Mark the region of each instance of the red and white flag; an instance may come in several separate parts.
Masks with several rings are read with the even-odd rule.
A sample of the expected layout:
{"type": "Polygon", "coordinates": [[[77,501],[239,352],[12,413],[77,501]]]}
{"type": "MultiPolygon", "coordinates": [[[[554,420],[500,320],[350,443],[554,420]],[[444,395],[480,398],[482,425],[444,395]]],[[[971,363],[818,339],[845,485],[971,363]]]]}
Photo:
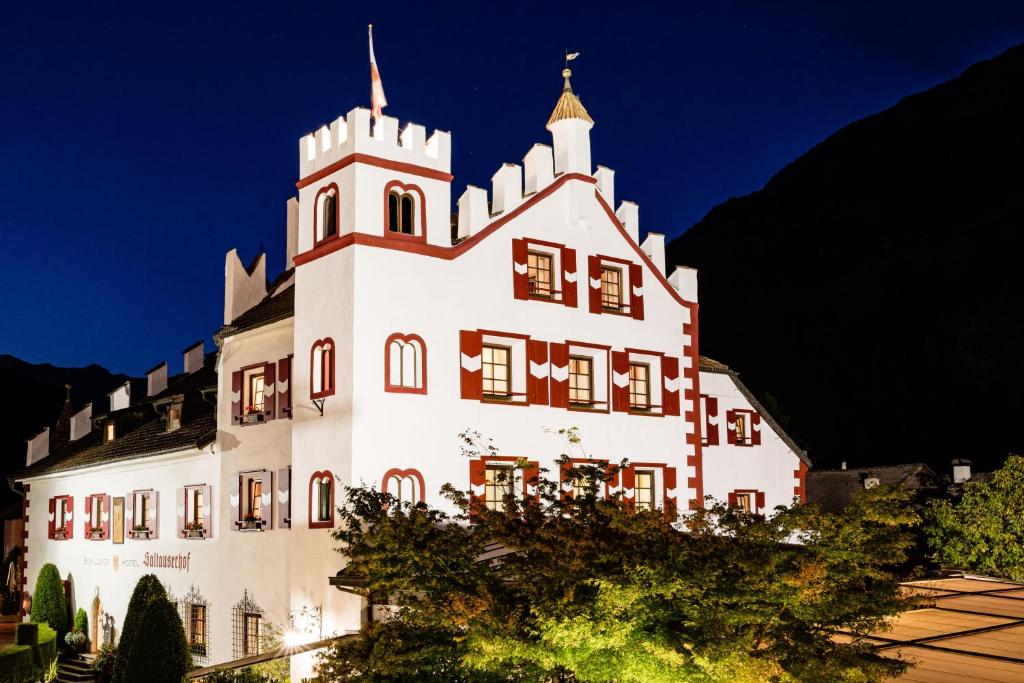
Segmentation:
{"type": "Polygon", "coordinates": [[[369,48],[371,80],[371,112],[375,121],[379,121],[382,116],[382,109],[387,106],[387,101],[385,96],[381,79],[375,59],[373,46],[372,23],[369,27],[369,48]]]}

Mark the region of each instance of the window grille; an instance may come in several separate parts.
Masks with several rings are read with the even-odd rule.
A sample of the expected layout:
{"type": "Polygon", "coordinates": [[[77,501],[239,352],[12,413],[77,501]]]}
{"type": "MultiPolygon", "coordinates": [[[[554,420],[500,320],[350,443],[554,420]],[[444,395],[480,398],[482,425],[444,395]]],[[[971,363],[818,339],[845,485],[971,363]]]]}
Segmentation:
{"type": "Polygon", "coordinates": [[[260,654],[263,631],[263,610],[254,601],[246,589],[241,600],[233,608],[233,657],[237,659],[260,654]]]}
{"type": "Polygon", "coordinates": [[[194,662],[198,664],[206,664],[209,660],[210,649],[209,618],[210,610],[209,603],[193,584],[186,595],[178,602],[179,614],[185,630],[186,638],[194,662]]]}

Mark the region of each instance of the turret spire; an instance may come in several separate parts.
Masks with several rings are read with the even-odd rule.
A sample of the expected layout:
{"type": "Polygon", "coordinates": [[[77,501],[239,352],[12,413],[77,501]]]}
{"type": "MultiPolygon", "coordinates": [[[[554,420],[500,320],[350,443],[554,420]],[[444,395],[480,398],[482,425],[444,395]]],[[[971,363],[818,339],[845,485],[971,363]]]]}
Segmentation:
{"type": "Polygon", "coordinates": [[[570,79],[572,73],[568,66],[568,62],[577,58],[579,53],[567,53],[565,57],[565,67],[562,72],[564,80],[563,91],[548,121],[549,128],[555,122],[566,119],[578,119],[593,125],[593,120],[572,89],[570,79]]]}

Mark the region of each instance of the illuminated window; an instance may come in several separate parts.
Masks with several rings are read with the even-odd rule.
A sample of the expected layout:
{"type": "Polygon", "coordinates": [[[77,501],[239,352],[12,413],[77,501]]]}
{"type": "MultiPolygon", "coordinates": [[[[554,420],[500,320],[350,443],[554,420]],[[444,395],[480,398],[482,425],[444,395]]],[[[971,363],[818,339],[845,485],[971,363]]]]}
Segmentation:
{"type": "Polygon", "coordinates": [[[484,496],[487,509],[500,511],[504,509],[505,496],[512,495],[514,479],[514,470],[512,466],[504,465],[487,465],[485,471],[484,496]]]}
{"type": "Polygon", "coordinates": [[[618,311],[622,309],[622,269],[610,266],[602,266],[601,271],[601,300],[602,306],[605,310],[614,311],[618,311]]]}
{"type": "Polygon", "coordinates": [[[651,470],[636,470],[634,479],[635,491],[635,508],[641,510],[655,510],[655,473],[651,470]]]}
{"type": "Polygon", "coordinates": [[[400,234],[415,235],[415,201],[412,193],[401,193],[396,190],[388,192],[388,206],[389,216],[388,225],[389,231],[400,234]]]}
{"type": "Polygon", "coordinates": [[[630,410],[646,411],[650,409],[650,366],[643,363],[630,363],[629,370],[630,410]]]}
{"type": "Polygon", "coordinates": [[[569,356],[569,396],[570,404],[577,406],[589,407],[593,406],[593,359],[585,356],[569,356]]]}
{"type": "Polygon", "coordinates": [[[750,492],[735,492],[736,507],[745,512],[749,513],[754,511],[754,493],[750,492]]]}
{"type": "Polygon", "coordinates": [[[546,299],[552,297],[552,255],[530,251],[528,255],[528,267],[529,295],[546,299]]]}
{"type": "Polygon", "coordinates": [[[334,519],[334,500],[333,491],[334,481],[332,472],[326,471],[314,472],[310,479],[309,490],[309,522],[310,528],[328,528],[333,527],[334,519]]]}
{"type": "Polygon", "coordinates": [[[746,416],[738,413],[735,418],[735,425],[736,443],[742,445],[747,443],[747,437],[746,416]]]}
{"type": "Polygon", "coordinates": [[[204,502],[203,489],[200,487],[188,487],[186,490],[186,505],[185,514],[186,528],[202,528],[203,524],[203,518],[204,502]]]}
{"type": "Polygon", "coordinates": [[[181,426],[181,406],[176,404],[169,407],[167,414],[167,431],[173,431],[179,429],[181,426]]]}
{"type": "Polygon", "coordinates": [[[115,438],[115,425],[113,421],[107,422],[104,428],[104,441],[107,442],[113,441],[115,438]]]}
{"type": "Polygon", "coordinates": [[[246,613],[244,620],[244,632],[243,636],[244,646],[243,656],[252,656],[260,654],[260,635],[261,619],[262,615],[258,613],[246,613]]]}
{"type": "Polygon", "coordinates": [[[147,530],[149,523],[149,500],[151,493],[150,491],[137,491],[133,493],[133,514],[134,516],[133,523],[136,530],[147,530]]]}
{"type": "Polygon", "coordinates": [[[207,613],[205,604],[188,604],[187,607],[189,628],[188,629],[188,642],[190,650],[194,656],[205,657],[207,645],[207,613]]]}
{"type": "Polygon", "coordinates": [[[264,391],[264,373],[261,371],[249,375],[248,380],[246,413],[263,413],[265,402],[264,391]]]}
{"type": "Polygon", "coordinates": [[[250,521],[257,521],[262,520],[262,479],[258,477],[247,477],[245,483],[246,496],[245,515],[245,520],[250,521]]]}
{"type": "Polygon", "coordinates": [[[482,390],[485,398],[511,399],[511,349],[507,347],[494,345],[482,345],[482,390]]]}

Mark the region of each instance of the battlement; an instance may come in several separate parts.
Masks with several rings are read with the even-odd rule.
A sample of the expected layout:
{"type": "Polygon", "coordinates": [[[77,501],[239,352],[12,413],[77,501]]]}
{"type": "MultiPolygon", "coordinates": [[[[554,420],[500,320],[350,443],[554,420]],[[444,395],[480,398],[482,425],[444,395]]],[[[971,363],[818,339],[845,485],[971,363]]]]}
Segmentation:
{"type": "Polygon", "coordinates": [[[300,163],[299,178],[304,178],[354,153],[364,154],[392,161],[420,166],[444,173],[450,173],[451,163],[451,136],[449,132],[437,130],[427,139],[424,126],[409,122],[400,132],[398,118],[383,116],[377,125],[372,125],[371,112],[364,108],[355,108],[346,115],[301,138],[299,146],[300,163]]]}

